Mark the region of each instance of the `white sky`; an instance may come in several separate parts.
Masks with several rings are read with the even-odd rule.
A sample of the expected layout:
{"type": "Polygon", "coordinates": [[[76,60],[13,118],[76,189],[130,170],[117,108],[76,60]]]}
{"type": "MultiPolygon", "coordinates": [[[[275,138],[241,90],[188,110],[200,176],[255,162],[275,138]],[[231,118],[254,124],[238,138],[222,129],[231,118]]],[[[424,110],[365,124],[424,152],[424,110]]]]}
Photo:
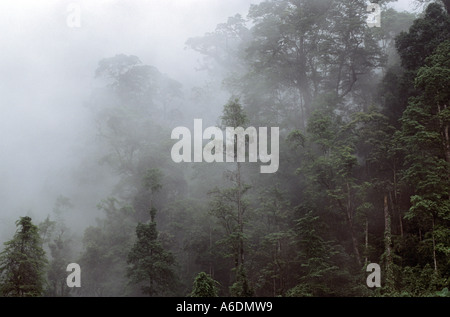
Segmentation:
{"type": "Polygon", "coordinates": [[[162,72],[184,83],[195,83],[198,76],[193,70],[199,57],[194,51],[185,49],[185,42],[189,37],[202,35],[206,32],[213,31],[216,25],[239,11],[245,15],[251,0],[0,0],[0,216],[0,241],[2,233],[2,223],[15,221],[18,214],[24,215],[28,210],[39,213],[50,212],[55,198],[60,194],[70,196],[74,185],[69,171],[78,165],[87,149],[82,148],[83,132],[91,123],[89,114],[83,106],[91,91],[95,69],[101,59],[119,54],[136,55],[146,64],[155,66],[162,72]],[[81,28],[69,28],[67,24],[68,6],[72,3],[79,4],[81,11],[81,28]]]}

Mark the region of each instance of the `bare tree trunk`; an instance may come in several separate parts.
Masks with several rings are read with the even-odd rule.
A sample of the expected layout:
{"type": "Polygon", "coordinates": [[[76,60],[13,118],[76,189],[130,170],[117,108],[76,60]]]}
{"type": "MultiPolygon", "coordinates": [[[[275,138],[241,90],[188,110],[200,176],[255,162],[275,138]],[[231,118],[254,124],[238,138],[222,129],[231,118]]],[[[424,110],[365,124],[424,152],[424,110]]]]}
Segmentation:
{"type": "Polygon", "coordinates": [[[361,257],[358,248],[358,244],[354,230],[353,217],[353,208],[351,202],[351,195],[350,186],[348,182],[347,183],[347,208],[346,206],[347,212],[347,218],[349,226],[352,242],[354,251],[358,265],[360,266],[362,265],[361,261],[361,257]]]}
{"type": "Polygon", "coordinates": [[[362,266],[361,257],[358,248],[358,243],[354,232],[353,223],[350,225],[351,229],[351,234],[352,242],[354,250],[358,265],[361,266],[362,266]]]}
{"type": "Polygon", "coordinates": [[[239,234],[238,259],[238,263],[239,265],[243,265],[244,261],[244,253],[243,232],[243,211],[241,197],[242,193],[241,174],[241,166],[239,162],[237,162],[237,174],[238,196],[238,222],[239,234]]]}
{"type": "Polygon", "coordinates": [[[384,200],[384,210],[385,230],[384,236],[385,244],[385,252],[387,257],[391,257],[391,231],[390,218],[388,202],[387,196],[385,193],[384,200]]]}
{"type": "Polygon", "coordinates": [[[435,218],[433,214],[432,219],[432,237],[433,249],[433,253],[434,269],[436,273],[437,271],[437,266],[436,251],[435,234],[434,236],[435,226],[435,218]]]}
{"type": "Polygon", "coordinates": [[[299,41],[299,45],[297,49],[298,77],[297,75],[298,86],[303,102],[302,113],[304,109],[304,116],[303,120],[310,117],[311,111],[311,104],[312,98],[308,80],[307,69],[307,53],[305,49],[305,37],[300,35],[299,41]]]}
{"type": "Polygon", "coordinates": [[[391,226],[391,222],[389,210],[388,200],[387,193],[384,196],[384,210],[385,230],[384,234],[385,250],[385,259],[386,281],[386,285],[390,291],[392,290],[394,285],[393,284],[394,280],[393,273],[393,263],[391,246],[392,242],[391,226]]]}
{"type": "MultiPolygon", "coordinates": [[[[445,157],[446,161],[450,163],[450,144],[449,125],[447,124],[444,125],[444,124],[441,119],[440,121],[439,119],[441,128],[441,133],[443,138],[443,142],[445,157]]],[[[438,114],[442,113],[441,112],[441,107],[442,106],[438,105],[438,114]]],[[[443,106],[444,110],[447,109],[447,105],[445,105],[443,106]]]]}
{"type": "Polygon", "coordinates": [[[446,161],[450,163],[450,142],[449,127],[447,124],[444,128],[443,134],[444,134],[445,153],[446,161]]]}

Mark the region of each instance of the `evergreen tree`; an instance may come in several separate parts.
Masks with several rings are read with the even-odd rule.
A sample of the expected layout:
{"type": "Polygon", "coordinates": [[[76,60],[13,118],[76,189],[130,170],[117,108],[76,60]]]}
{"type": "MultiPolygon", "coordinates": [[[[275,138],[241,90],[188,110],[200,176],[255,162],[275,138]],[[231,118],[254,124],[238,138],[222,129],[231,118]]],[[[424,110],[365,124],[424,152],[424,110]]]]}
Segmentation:
{"type": "Polygon", "coordinates": [[[154,219],[156,213],[156,209],[151,209],[151,221],[147,224],[139,223],[136,228],[136,232],[137,240],[130,251],[128,257],[128,262],[129,266],[127,274],[131,283],[140,285],[143,293],[152,296],[172,294],[175,286],[175,276],[173,268],[175,261],[173,255],[169,252],[165,250],[158,238],[158,233],[156,227],[156,223],[154,219]]]}
{"type": "Polygon", "coordinates": [[[191,297],[218,297],[218,282],[216,281],[209,275],[204,272],[200,272],[196,277],[193,284],[193,288],[191,293],[191,297]]]}
{"type": "MultiPolygon", "coordinates": [[[[237,283],[247,283],[246,276],[243,271],[246,235],[244,233],[245,216],[248,208],[248,203],[243,197],[250,188],[250,186],[244,183],[242,177],[242,165],[237,154],[237,147],[244,145],[249,141],[247,139],[243,140],[243,144],[239,145],[238,135],[234,135],[233,141],[234,153],[233,159],[237,162],[235,171],[227,171],[226,175],[232,183],[232,187],[222,189],[216,188],[209,193],[213,196],[210,212],[221,221],[226,231],[227,236],[224,241],[229,245],[231,253],[227,255],[234,258],[234,270],[237,283]]],[[[222,126],[224,127],[245,128],[247,121],[247,117],[238,98],[233,98],[223,107],[222,126]]],[[[229,154],[227,148],[227,156],[229,154]]]]}
{"type": "Polygon", "coordinates": [[[0,294],[4,296],[19,297],[32,297],[41,296],[44,290],[45,279],[44,275],[47,262],[37,227],[32,222],[31,217],[21,217],[15,224],[19,228],[13,238],[13,239],[5,243],[5,249],[0,255],[0,294]]]}
{"type": "MultiPolygon", "coordinates": [[[[136,241],[128,254],[127,262],[129,266],[127,270],[127,275],[130,279],[130,283],[140,285],[143,293],[152,296],[174,294],[174,289],[176,285],[176,278],[174,270],[175,259],[171,253],[165,250],[161,242],[158,238],[158,232],[156,226],[155,218],[157,210],[152,205],[151,200],[150,213],[150,221],[147,223],[138,223],[136,230],[136,241]]],[[[145,187],[149,190],[151,196],[161,188],[160,179],[162,174],[157,170],[149,170],[144,180],[145,187]]]]}
{"type": "Polygon", "coordinates": [[[253,288],[249,285],[249,280],[248,280],[246,271],[242,264],[240,265],[237,270],[236,275],[236,280],[230,288],[230,295],[233,297],[250,297],[254,296],[254,292],[253,288]]]}

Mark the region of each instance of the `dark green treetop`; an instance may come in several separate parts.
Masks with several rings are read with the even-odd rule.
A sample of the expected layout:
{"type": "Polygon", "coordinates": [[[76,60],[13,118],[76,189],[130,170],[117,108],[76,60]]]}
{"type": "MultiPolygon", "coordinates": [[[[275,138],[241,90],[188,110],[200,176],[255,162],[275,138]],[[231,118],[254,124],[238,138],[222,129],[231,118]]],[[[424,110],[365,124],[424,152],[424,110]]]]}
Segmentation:
{"type": "Polygon", "coordinates": [[[31,217],[21,217],[15,224],[19,228],[11,241],[4,243],[5,247],[4,251],[0,253],[0,293],[3,296],[18,297],[32,297],[42,295],[45,281],[44,276],[44,270],[47,262],[38,231],[38,227],[33,224],[31,217]]]}

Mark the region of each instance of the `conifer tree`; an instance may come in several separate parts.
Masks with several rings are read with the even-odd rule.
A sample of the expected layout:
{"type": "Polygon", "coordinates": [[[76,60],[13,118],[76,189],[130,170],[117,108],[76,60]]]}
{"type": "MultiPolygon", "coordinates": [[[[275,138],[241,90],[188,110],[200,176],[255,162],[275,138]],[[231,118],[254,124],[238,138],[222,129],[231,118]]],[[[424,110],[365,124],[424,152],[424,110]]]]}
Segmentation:
{"type": "Polygon", "coordinates": [[[33,224],[31,217],[22,217],[15,223],[18,229],[12,240],[4,243],[5,247],[4,251],[0,255],[0,295],[10,297],[32,297],[41,296],[44,290],[45,277],[44,279],[45,267],[47,262],[38,231],[38,227],[33,224]]]}

